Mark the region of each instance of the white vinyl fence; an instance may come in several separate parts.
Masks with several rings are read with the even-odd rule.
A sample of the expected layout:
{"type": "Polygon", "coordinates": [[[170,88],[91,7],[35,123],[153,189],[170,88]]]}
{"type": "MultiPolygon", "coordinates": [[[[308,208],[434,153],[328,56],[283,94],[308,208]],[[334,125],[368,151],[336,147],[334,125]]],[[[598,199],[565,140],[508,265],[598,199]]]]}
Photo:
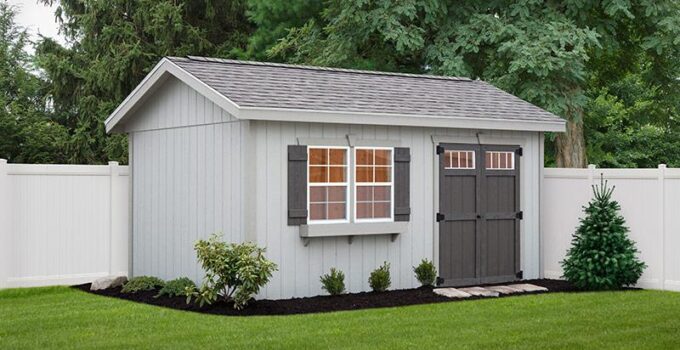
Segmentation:
{"type": "Polygon", "coordinates": [[[84,283],[99,277],[114,274],[127,274],[128,269],[129,191],[129,172],[127,166],[119,166],[117,162],[111,162],[107,165],[43,165],[9,164],[0,158],[0,288],[84,283]]]}
{"type": "MultiPolygon", "coordinates": [[[[0,288],[85,283],[102,276],[128,273],[129,212],[129,169],[114,162],[102,166],[79,165],[41,165],[9,164],[0,158],[0,288]]],[[[582,213],[582,208],[592,196],[591,184],[599,183],[601,175],[616,187],[614,197],[621,205],[623,214],[643,259],[648,265],[639,285],[646,288],[680,290],[680,254],[675,253],[680,245],[680,169],[667,169],[663,164],[657,169],[596,169],[593,165],[587,169],[567,169],[545,168],[541,209],[541,230],[542,270],[546,278],[559,278],[562,272],[559,263],[563,258],[582,213]]]]}
{"type": "Polygon", "coordinates": [[[562,270],[559,263],[563,258],[571,242],[571,237],[578,224],[578,219],[583,216],[582,206],[586,205],[592,196],[591,184],[599,184],[601,176],[611,184],[616,186],[613,196],[621,205],[623,215],[630,229],[630,236],[637,244],[642,260],[648,265],[638,285],[644,288],[663,289],[680,291],[680,256],[677,252],[680,245],[680,169],[671,169],[662,164],[656,169],[597,169],[592,165],[587,169],[545,168],[544,173],[544,188],[541,209],[543,271],[546,278],[557,278],[561,276],[562,270]]]}

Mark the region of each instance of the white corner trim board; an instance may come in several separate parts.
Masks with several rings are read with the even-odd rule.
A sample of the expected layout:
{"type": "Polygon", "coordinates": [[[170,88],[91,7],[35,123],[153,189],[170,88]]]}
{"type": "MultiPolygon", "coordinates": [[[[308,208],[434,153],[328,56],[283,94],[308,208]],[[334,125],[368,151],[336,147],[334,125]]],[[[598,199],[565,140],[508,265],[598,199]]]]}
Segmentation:
{"type": "Polygon", "coordinates": [[[342,111],[336,110],[313,110],[240,106],[193,75],[164,57],[142,81],[111,114],[105,121],[106,132],[122,132],[121,124],[141,105],[148,95],[161,85],[168,77],[173,76],[188,85],[238,119],[245,120],[259,120],[301,122],[311,122],[345,124],[435,127],[500,130],[542,131],[555,132],[565,132],[565,120],[547,121],[528,120],[519,118],[511,119],[421,115],[342,111]]]}

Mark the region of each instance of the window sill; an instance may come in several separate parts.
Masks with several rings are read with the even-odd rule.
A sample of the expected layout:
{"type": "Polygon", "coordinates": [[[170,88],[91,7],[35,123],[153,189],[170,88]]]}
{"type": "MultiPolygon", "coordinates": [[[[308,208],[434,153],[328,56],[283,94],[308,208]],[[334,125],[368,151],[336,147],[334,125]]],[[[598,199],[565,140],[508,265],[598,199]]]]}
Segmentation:
{"type": "Polygon", "coordinates": [[[398,235],[407,231],[408,226],[408,222],[366,222],[362,223],[349,223],[329,224],[301,225],[299,229],[300,236],[304,241],[304,245],[307,246],[310,238],[325,237],[348,237],[348,241],[351,245],[353,237],[358,236],[381,235],[391,235],[391,240],[394,241],[398,235]]]}

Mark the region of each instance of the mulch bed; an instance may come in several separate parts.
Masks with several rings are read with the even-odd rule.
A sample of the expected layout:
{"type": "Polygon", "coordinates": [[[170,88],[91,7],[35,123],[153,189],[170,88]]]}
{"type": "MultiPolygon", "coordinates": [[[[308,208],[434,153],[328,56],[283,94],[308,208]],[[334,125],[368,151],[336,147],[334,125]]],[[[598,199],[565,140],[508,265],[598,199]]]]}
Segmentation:
{"type": "MultiPolygon", "coordinates": [[[[205,305],[201,308],[194,304],[186,304],[186,297],[166,297],[154,298],[158,291],[147,291],[131,294],[121,293],[121,287],[95,291],[89,291],[90,283],[72,287],[90,293],[175,309],[189,311],[212,314],[239,316],[268,315],[286,315],[377,308],[424,304],[444,302],[457,302],[478,299],[483,297],[471,297],[463,299],[451,299],[433,293],[432,287],[388,291],[380,293],[370,292],[353,293],[336,296],[321,296],[275,300],[252,300],[244,310],[235,310],[231,304],[220,302],[210,305],[205,305]]],[[[521,281],[517,283],[529,283],[548,288],[549,292],[526,293],[511,295],[502,295],[499,297],[514,297],[530,294],[560,292],[573,292],[578,290],[565,281],[546,279],[521,281]]]]}

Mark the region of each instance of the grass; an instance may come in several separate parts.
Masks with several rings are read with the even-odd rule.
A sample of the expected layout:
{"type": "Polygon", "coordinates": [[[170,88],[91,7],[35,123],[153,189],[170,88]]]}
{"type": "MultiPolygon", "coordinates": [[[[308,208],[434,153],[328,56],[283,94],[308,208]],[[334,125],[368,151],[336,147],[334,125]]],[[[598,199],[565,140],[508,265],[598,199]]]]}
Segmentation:
{"type": "Polygon", "coordinates": [[[261,317],[229,317],[183,312],[93,295],[64,287],[0,290],[0,349],[27,348],[110,348],[130,349],[151,348],[277,348],[495,348],[680,348],[680,293],[653,291],[610,292],[536,295],[496,299],[308,315],[261,317]]]}

